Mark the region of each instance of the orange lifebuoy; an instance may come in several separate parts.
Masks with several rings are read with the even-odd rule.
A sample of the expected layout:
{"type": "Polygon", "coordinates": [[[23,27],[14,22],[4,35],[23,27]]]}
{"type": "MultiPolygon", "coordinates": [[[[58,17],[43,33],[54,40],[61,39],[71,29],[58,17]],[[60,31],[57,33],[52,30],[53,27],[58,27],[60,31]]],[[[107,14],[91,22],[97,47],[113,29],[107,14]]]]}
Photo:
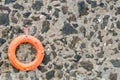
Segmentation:
{"type": "Polygon", "coordinates": [[[36,67],[40,65],[44,57],[44,49],[40,41],[36,38],[32,36],[28,35],[22,35],[16,38],[11,42],[9,47],[8,50],[8,57],[12,65],[16,68],[20,70],[26,71],[35,69],[36,67]],[[31,62],[26,64],[19,61],[16,56],[16,49],[20,44],[24,43],[27,42],[31,44],[35,47],[36,51],[36,59],[35,57],[34,61],[31,62]]]}

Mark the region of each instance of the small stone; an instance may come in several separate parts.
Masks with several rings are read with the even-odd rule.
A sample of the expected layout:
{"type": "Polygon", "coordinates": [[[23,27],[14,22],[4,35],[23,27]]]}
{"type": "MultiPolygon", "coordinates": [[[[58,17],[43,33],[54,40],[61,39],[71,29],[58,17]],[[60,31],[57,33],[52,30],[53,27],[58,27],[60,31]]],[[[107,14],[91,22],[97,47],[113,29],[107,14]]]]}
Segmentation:
{"type": "Polygon", "coordinates": [[[120,60],[117,59],[114,59],[110,60],[110,61],[114,67],[120,67],[120,60]]]}
{"type": "Polygon", "coordinates": [[[89,4],[91,4],[92,1],[91,0],[87,0],[85,1],[89,4]]]}
{"type": "Polygon", "coordinates": [[[5,39],[1,38],[0,39],[0,46],[1,46],[7,41],[5,39]]]}
{"type": "Polygon", "coordinates": [[[118,45],[118,50],[120,50],[120,42],[118,45]]]}
{"type": "Polygon", "coordinates": [[[78,7],[80,17],[81,16],[90,14],[88,12],[88,10],[89,10],[84,1],[80,1],[79,3],[78,1],[78,7]]]}
{"type": "Polygon", "coordinates": [[[109,77],[110,80],[117,80],[117,73],[111,73],[109,77]]]}
{"type": "Polygon", "coordinates": [[[10,74],[11,73],[6,73],[5,80],[12,80],[12,78],[10,74]]]}
{"type": "Polygon", "coordinates": [[[89,71],[92,71],[93,67],[93,66],[92,62],[88,61],[84,61],[80,62],[81,66],[85,69],[89,71]]]}
{"type": "Polygon", "coordinates": [[[120,29],[120,21],[117,21],[116,24],[117,28],[120,29]]]}
{"type": "Polygon", "coordinates": [[[111,39],[110,39],[106,41],[106,45],[113,44],[113,40],[111,39]]]}
{"type": "Polygon", "coordinates": [[[104,57],[104,51],[100,51],[102,52],[97,53],[97,57],[102,58],[104,57]]]}
{"type": "Polygon", "coordinates": [[[74,28],[76,28],[80,25],[76,24],[73,24],[75,23],[72,24],[74,28]]]}
{"type": "Polygon", "coordinates": [[[62,43],[67,44],[66,38],[61,38],[60,40],[62,43]]]}
{"type": "Polygon", "coordinates": [[[107,26],[108,22],[110,16],[109,15],[105,15],[103,19],[103,23],[101,25],[102,30],[103,29],[107,26]]]}
{"type": "Polygon", "coordinates": [[[24,78],[23,74],[19,74],[19,80],[23,80],[24,78]]]}
{"type": "Polygon", "coordinates": [[[62,6],[62,10],[63,14],[66,14],[68,11],[68,6],[62,6]]]}
{"type": "Polygon", "coordinates": [[[86,44],[84,43],[82,43],[80,47],[81,49],[86,48],[86,44]]]}
{"type": "Polygon", "coordinates": [[[59,0],[63,3],[66,3],[68,1],[66,0],[59,0]]]}
{"type": "Polygon", "coordinates": [[[25,25],[32,25],[32,20],[24,20],[23,23],[25,25]]]}
{"type": "Polygon", "coordinates": [[[9,25],[9,14],[4,13],[0,13],[0,25],[5,25],[5,26],[9,25]]]}
{"type": "Polygon", "coordinates": [[[101,36],[101,31],[98,32],[98,37],[97,37],[100,41],[101,43],[102,41],[103,36],[101,36]]]}
{"type": "Polygon", "coordinates": [[[44,39],[43,36],[39,35],[36,37],[41,41],[45,40],[44,39]]]}
{"type": "Polygon", "coordinates": [[[59,78],[61,79],[63,76],[63,71],[59,70],[61,71],[58,71],[58,75],[57,73],[58,77],[59,78]]]}
{"type": "Polygon", "coordinates": [[[62,29],[61,28],[62,34],[68,35],[73,34],[77,34],[78,32],[72,25],[68,23],[64,23],[64,25],[62,29]]]}
{"type": "Polygon", "coordinates": [[[38,66],[38,70],[39,70],[44,73],[45,72],[48,70],[44,67],[46,66],[40,66],[42,65],[38,66]]]}
{"type": "Polygon", "coordinates": [[[31,12],[25,12],[23,15],[24,18],[28,18],[30,16],[31,12]]]}
{"type": "Polygon", "coordinates": [[[117,7],[115,15],[116,13],[116,15],[120,14],[120,7],[117,7]]]}
{"type": "Polygon", "coordinates": [[[74,61],[77,62],[81,59],[81,56],[76,54],[74,57],[74,61]]]}
{"type": "Polygon", "coordinates": [[[81,28],[80,26],[80,32],[83,33],[83,34],[85,38],[86,33],[86,29],[83,25],[81,28]]]}
{"type": "Polygon", "coordinates": [[[19,70],[13,67],[13,71],[16,73],[20,72],[19,71],[19,70]]]}
{"type": "Polygon", "coordinates": [[[0,68],[2,66],[4,62],[2,61],[0,61],[0,68]]]}
{"type": "Polygon", "coordinates": [[[0,52],[0,60],[1,58],[2,52],[0,52]]]}
{"type": "Polygon", "coordinates": [[[76,21],[76,16],[74,14],[70,14],[68,19],[67,19],[69,22],[74,21],[76,21]]]}
{"type": "Polygon", "coordinates": [[[97,7],[97,2],[95,1],[91,1],[91,7],[93,8],[97,7]]]}
{"type": "Polygon", "coordinates": [[[53,18],[48,14],[47,14],[44,12],[40,13],[45,16],[46,16],[46,20],[51,20],[53,18]]]}
{"type": "Polygon", "coordinates": [[[35,21],[39,21],[40,19],[40,17],[38,16],[32,16],[31,18],[35,21]]]}
{"type": "Polygon", "coordinates": [[[13,5],[13,8],[18,9],[22,11],[24,10],[24,7],[21,5],[17,3],[13,5]]]}
{"type": "Polygon", "coordinates": [[[13,3],[14,2],[18,0],[5,0],[5,4],[13,3]]]}
{"type": "Polygon", "coordinates": [[[17,24],[18,21],[17,18],[13,17],[11,17],[11,21],[16,24],[17,24]]]}
{"type": "Polygon", "coordinates": [[[34,1],[36,2],[32,4],[32,8],[35,10],[38,10],[36,11],[40,10],[43,5],[43,1],[41,0],[39,1],[34,1]]]}
{"type": "Polygon", "coordinates": [[[59,14],[60,10],[56,8],[53,14],[53,17],[54,15],[57,19],[59,16],[59,14]]]}
{"type": "Polygon", "coordinates": [[[47,10],[48,10],[49,13],[52,9],[52,6],[48,6],[47,10]]]}
{"type": "Polygon", "coordinates": [[[53,51],[56,49],[55,45],[53,44],[52,43],[51,47],[53,51]]]}
{"type": "Polygon", "coordinates": [[[53,70],[52,70],[48,72],[47,71],[46,76],[47,80],[49,80],[53,78],[54,76],[55,71],[53,70]]]}
{"type": "Polygon", "coordinates": [[[100,7],[104,7],[105,5],[105,4],[101,2],[99,5],[100,7]]]}
{"type": "Polygon", "coordinates": [[[73,36],[73,40],[72,40],[70,45],[69,43],[69,48],[72,49],[74,48],[77,43],[80,39],[78,36],[73,36]]]}
{"type": "Polygon", "coordinates": [[[86,58],[94,58],[94,55],[92,54],[88,54],[90,53],[86,54],[86,58]]]}
{"type": "Polygon", "coordinates": [[[60,70],[64,67],[63,66],[62,64],[54,63],[52,64],[54,64],[54,68],[60,70]]]}
{"type": "Polygon", "coordinates": [[[44,21],[42,25],[41,33],[42,31],[42,33],[46,33],[50,28],[50,22],[48,21],[44,21]]]}
{"type": "Polygon", "coordinates": [[[30,35],[35,35],[36,31],[37,31],[37,27],[35,26],[31,26],[29,31],[30,35]]]}
{"type": "Polygon", "coordinates": [[[41,62],[45,65],[47,65],[50,60],[51,62],[50,57],[50,55],[45,54],[44,57],[43,61],[41,62]]]}

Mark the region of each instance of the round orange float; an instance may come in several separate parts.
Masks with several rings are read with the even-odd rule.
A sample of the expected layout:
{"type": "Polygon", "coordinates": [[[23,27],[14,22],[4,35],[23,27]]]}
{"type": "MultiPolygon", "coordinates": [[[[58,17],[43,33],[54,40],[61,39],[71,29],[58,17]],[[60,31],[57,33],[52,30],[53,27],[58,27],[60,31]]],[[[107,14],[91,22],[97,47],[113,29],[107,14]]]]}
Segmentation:
{"type": "Polygon", "coordinates": [[[37,67],[40,65],[44,57],[44,49],[40,41],[36,38],[32,36],[28,35],[22,35],[16,38],[11,42],[9,47],[8,50],[8,56],[11,63],[14,67],[20,70],[26,71],[35,69],[37,67]],[[16,49],[20,44],[25,43],[27,42],[31,44],[35,47],[36,51],[36,59],[35,57],[34,61],[31,62],[26,64],[19,61],[16,56],[16,49]]]}

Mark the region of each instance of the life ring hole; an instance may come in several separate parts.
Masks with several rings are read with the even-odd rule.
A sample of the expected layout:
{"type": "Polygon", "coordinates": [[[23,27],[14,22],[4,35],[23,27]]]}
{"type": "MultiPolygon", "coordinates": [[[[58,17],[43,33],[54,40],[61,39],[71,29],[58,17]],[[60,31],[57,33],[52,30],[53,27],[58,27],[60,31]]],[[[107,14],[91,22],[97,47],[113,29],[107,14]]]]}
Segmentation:
{"type": "Polygon", "coordinates": [[[16,56],[19,61],[26,64],[26,63],[30,63],[31,62],[35,59],[36,53],[36,49],[33,47],[35,46],[33,46],[29,43],[22,43],[24,44],[20,44],[16,49],[16,56]]]}

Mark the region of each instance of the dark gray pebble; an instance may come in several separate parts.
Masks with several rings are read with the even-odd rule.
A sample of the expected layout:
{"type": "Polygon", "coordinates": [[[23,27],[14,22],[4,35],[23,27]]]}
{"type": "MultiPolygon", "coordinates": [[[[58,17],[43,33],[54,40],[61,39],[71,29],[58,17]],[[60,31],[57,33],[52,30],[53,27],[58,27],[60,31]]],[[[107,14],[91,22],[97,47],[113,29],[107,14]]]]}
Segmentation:
{"type": "Polygon", "coordinates": [[[91,4],[91,0],[87,0],[85,1],[89,4],[91,4]]]}
{"type": "Polygon", "coordinates": [[[40,19],[40,17],[38,16],[32,16],[31,18],[35,21],[39,21],[40,19]]]}
{"type": "Polygon", "coordinates": [[[111,73],[109,77],[110,80],[117,80],[117,73],[111,73]]]}
{"type": "Polygon", "coordinates": [[[63,65],[61,64],[53,63],[54,67],[54,69],[58,69],[59,70],[63,68],[63,65]]]}
{"type": "Polygon", "coordinates": [[[120,50],[120,42],[118,45],[118,49],[120,50]]]}
{"type": "Polygon", "coordinates": [[[11,21],[16,24],[17,24],[18,20],[17,18],[13,17],[11,17],[11,21]]]}
{"type": "Polygon", "coordinates": [[[44,39],[43,36],[39,35],[37,35],[37,38],[41,41],[45,40],[44,39]]]}
{"type": "Polygon", "coordinates": [[[62,6],[62,10],[63,14],[66,14],[68,11],[68,6],[62,6]]]}
{"type": "Polygon", "coordinates": [[[24,10],[24,7],[18,3],[17,3],[13,5],[13,8],[18,9],[22,11],[24,10]]]}
{"type": "Polygon", "coordinates": [[[77,62],[81,59],[81,56],[77,54],[74,56],[74,61],[77,62]]]}
{"type": "Polygon", "coordinates": [[[3,61],[0,61],[0,68],[3,64],[3,61]]]}
{"type": "Polygon", "coordinates": [[[80,25],[74,23],[72,24],[74,28],[76,28],[80,25]]]}
{"type": "Polygon", "coordinates": [[[0,13],[0,25],[5,25],[5,26],[9,25],[9,14],[4,13],[0,13]]]}
{"type": "Polygon", "coordinates": [[[109,19],[110,15],[105,15],[103,19],[103,23],[101,25],[101,29],[102,29],[106,28],[104,27],[107,26],[109,19]]]}
{"type": "Polygon", "coordinates": [[[86,30],[85,26],[81,26],[79,30],[80,30],[81,34],[82,32],[85,38],[86,35],[86,30]]]}
{"type": "Polygon", "coordinates": [[[76,22],[76,17],[72,12],[70,16],[69,17],[69,18],[66,19],[70,22],[72,21],[76,22]]]}
{"type": "Polygon", "coordinates": [[[42,65],[38,66],[38,70],[39,70],[44,73],[45,72],[48,70],[44,67],[46,66],[40,66],[42,65]]]}
{"type": "Polygon", "coordinates": [[[66,0],[59,0],[63,3],[66,3],[68,1],[66,0]]]}
{"type": "Polygon", "coordinates": [[[62,29],[61,28],[62,34],[68,35],[73,34],[77,34],[79,32],[69,23],[64,23],[64,25],[62,29]]]}
{"type": "Polygon", "coordinates": [[[37,31],[37,27],[35,26],[31,26],[30,29],[30,35],[35,35],[37,31]]]}
{"type": "Polygon", "coordinates": [[[81,47],[81,49],[86,48],[86,44],[85,43],[81,43],[80,49],[81,47]]]}
{"type": "Polygon", "coordinates": [[[59,14],[60,10],[56,8],[53,14],[53,17],[54,15],[57,19],[59,16],[59,14]]]}
{"type": "Polygon", "coordinates": [[[42,31],[42,33],[46,33],[50,28],[50,22],[48,21],[44,21],[42,25],[41,33],[42,31]]]}
{"type": "Polygon", "coordinates": [[[110,61],[114,67],[120,67],[120,60],[117,59],[114,59],[110,60],[110,61]]]}
{"type": "Polygon", "coordinates": [[[117,21],[116,24],[117,28],[120,29],[120,21],[117,21]]]}
{"type": "Polygon", "coordinates": [[[23,21],[23,24],[26,25],[32,25],[32,20],[29,20],[27,19],[23,21]]]}
{"type": "Polygon", "coordinates": [[[50,62],[48,61],[52,61],[50,59],[50,55],[45,54],[44,57],[43,61],[41,62],[45,65],[46,65],[50,62]]]}
{"type": "Polygon", "coordinates": [[[5,4],[8,4],[16,1],[18,0],[5,0],[5,4]]]}
{"type": "Polygon", "coordinates": [[[69,48],[72,49],[74,48],[77,43],[80,39],[78,36],[73,36],[73,40],[72,40],[70,45],[69,43],[69,48]]]}
{"type": "Polygon", "coordinates": [[[100,7],[104,7],[105,5],[102,1],[99,5],[100,7]]]}
{"type": "Polygon", "coordinates": [[[63,76],[63,71],[59,70],[58,73],[58,78],[60,78],[60,80],[63,76]]]}
{"type": "Polygon", "coordinates": [[[97,53],[97,57],[102,58],[104,57],[104,51],[100,51],[102,52],[97,53]]]}
{"type": "Polygon", "coordinates": [[[85,69],[89,71],[91,71],[93,69],[93,65],[92,62],[88,61],[84,61],[80,62],[81,66],[85,69]]]}
{"type": "Polygon", "coordinates": [[[120,14],[120,7],[117,7],[116,12],[115,14],[118,15],[120,14]]]}
{"type": "Polygon", "coordinates": [[[28,18],[30,16],[31,12],[25,12],[23,15],[23,17],[28,18]]]}
{"type": "Polygon", "coordinates": [[[55,71],[53,70],[52,70],[46,73],[46,79],[49,80],[53,78],[54,76],[55,71]]]}
{"type": "Polygon", "coordinates": [[[91,1],[91,7],[93,8],[97,7],[97,2],[95,1],[91,1]]]}
{"type": "Polygon", "coordinates": [[[88,11],[89,10],[84,1],[80,1],[79,3],[78,1],[78,4],[79,16],[88,15],[89,14],[88,11]]]}
{"type": "Polygon", "coordinates": [[[0,48],[6,41],[6,40],[2,38],[0,38],[0,48]]]}
{"type": "Polygon", "coordinates": [[[61,38],[60,41],[66,45],[67,43],[67,42],[66,38],[61,38]]]}
{"type": "Polygon", "coordinates": [[[38,1],[34,1],[36,2],[32,4],[32,7],[33,9],[38,11],[39,10],[40,10],[43,5],[43,4],[42,0],[38,1]]]}
{"type": "Polygon", "coordinates": [[[41,12],[42,15],[46,16],[46,20],[51,20],[52,18],[50,15],[44,12],[41,12]]]}
{"type": "Polygon", "coordinates": [[[10,74],[11,73],[7,73],[5,76],[6,79],[4,80],[12,80],[12,78],[10,74]]]}
{"type": "Polygon", "coordinates": [[[101,36],[101,31],[98,32],[98,37],[97,37],[100,41],[101,43],[102,41],[103,36],[101,36]]]}

